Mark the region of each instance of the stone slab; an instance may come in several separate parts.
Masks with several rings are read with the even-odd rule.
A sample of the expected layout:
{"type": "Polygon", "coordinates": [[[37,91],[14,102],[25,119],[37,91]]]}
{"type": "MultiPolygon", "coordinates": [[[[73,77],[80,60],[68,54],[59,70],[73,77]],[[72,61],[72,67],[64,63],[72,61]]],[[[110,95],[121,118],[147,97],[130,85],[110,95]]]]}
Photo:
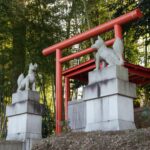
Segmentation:
{"type": "Polygon", "coordinates": [[[107,80],[107,82],[102,81],[98,83],[94,83],[86,86],[86,87],[83,88],[83,100],[94,99],[96,98],[108,96],[116,94],[124,95],[125,96],[134,98],[138,97],[136,95],[136,85],[127,81],[118,79],[116,78],[111,79],[107,80]]]}
{"type": "Polygon", "coordinates": [[[95,84],[87,85],[87,86],[83,88],[83,100],[94,99],[100,97],[100,93],[101,95],[100,91],[101,93],[100,87],[98,83],[93,83],[95,84]]]}
{"type": "Polygon", "coordinates": [[[87,125],[84,131],[88,132],[91,131],[95,131],[99,130],[106,131],[112,131],[123,130],[132,129],[136,129],[134,122],[127,121],[121,120],[113,120],[109,121],[99,122],[93,123],[87,124],[87,125]]]}
{"type": "Polygon", "coordinates": [[[111,96],[102,98],[91,100],[86,101],[86,123],[93,123],[106,121],[115,120],[119,119],[133,122],[134,121],[133,106],[133,102],[132,98],[122,96],[118,95],[113,95],[111,96]]]}
{"type": "Polygon", "coordinates": [[[10,117],[8,117],[8,127],[7,140],[17,140],[22,141],[28,138],[40,139],[41,137],[42,121],[42,117],[37,115],[27,114],[23,114],[19,115],[10,117]]]}
{"type": "Polygon", "coordinates": [[[101,82],[99,83],[100,89],[101,90],[100,93],[100,97],[108,96],[111,95],[118,94],[129,97],[134,98],[136,98],[137,97],[136,92],[136,85],[134,83],[130,83],[130,82],[118,79],[113,79],[111,80],[107,81],[109,82],[101,82]]]}
{"type": "Polygon", "coordinates": [[[85,108],[85,102],[81,101],[83,102],[76,103],[72,103],[68,102],[70,103],[69,106],[68,112],[69,114],[69,119],[68,117],[70,127],[73,129],[77,129],[81,131],[85,128],[86,121],[85,118],[86,118],[85,113],[86,111],[85,110],[86,106],[85,108]]]}
{"type": "Polygon", "coordinates": [[[42,105],[38,103],[35,101],[23,101],[15,103],[14,103],[10,105],[9,104],[6,108],[6,116],[8,116],[8,117],[17,115],[27,113],[39,115],[43,114],[42,113],[42,105]]]}
{"type": "Polygon", "coordinates": [[[12,104],[19,102],[24,101],[30,100],[38,102],[40,98],[40,97],[39,93],[35,91],[25,90],[24,91],[20,91],[16,93],[13,93],[12,98],[12,104]]]}
{"type": "Polygon", "coordinates": [[[22,133],[20,134],[9,134],[6,139],[6,140],[10,141],[11,140],[24,141],[26,139],[39,139],[39,141],[42,137],[41,134],[27,133],[22,133]]]}
{"type": "Polygon", "coordinates": [[[25,150],[27,149],[24,149],[23,143],[24,144],[23,142],[15,141],[3,141],[1,142],[0,143],[0,150],[25,150]]]}
{"type": "Polygon", "coordinates": [[[76,104],[83,103],[82,99],[80,100],[76,100],[68,101],[68,103],[70,106],[76,104]]]}
{"type": "Polygon", "coordinates": [[[95,83],[102,81],[106,81],[111,79],[116,78],[127,81],[129,80],[128,77],[128,69],[127,69],[122,66],[117,66],[117,65],[115,66],[111,66],[107,67],[102,70],[100,70],[92,71],[88,73],[88,83],[89,85],[95,83]]]}

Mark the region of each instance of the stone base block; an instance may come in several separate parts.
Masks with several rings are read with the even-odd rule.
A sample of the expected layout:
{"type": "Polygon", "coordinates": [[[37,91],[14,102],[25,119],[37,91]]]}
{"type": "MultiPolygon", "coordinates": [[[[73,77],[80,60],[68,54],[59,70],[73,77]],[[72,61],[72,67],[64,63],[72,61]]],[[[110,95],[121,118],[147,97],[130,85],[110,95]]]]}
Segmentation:
{"type": "Polygon", "coordinates": [[[116,130],[135,129],[134,121],[133,104],[133,100],[132,98],[119,95],[115,94],[117,95],[111,95],[111,96],[94,99],[86,100],[83,101],[69,102],[69,112],[68,110],[69,116],[69,120],[70,126],[73,131],[91,131],[100,130],[107,131],[116,130]]]}
{"type": "Polygon", "coordinates": [[[30,101],[26,100],[28,101],[23,101],[15,103],[12,104],[7,106],[6,109],[6,116],[8,116],[8,117],[17,115],[27,113],[39,115],[43,114],[42,113],[42,105],[37,102],[29,100],[30,101]]]}
{"type": "Polygon", "coordinates": [[[116,94],[124,95],[128,97],[135,98],[136,98],[136,85],[132,83],[127,82],[129,81],[122,80],[115,78],[117,79],[110,79],[106,81],[102,81],[98,83],[91,84],[87,86],[83,89],[83,100],[94,99],[94,98],[103,97],[116,94]]]}
{"type": "Polygon", "coordinates": [[[22,133],[18,134],[19,133],[15,134],[11,134],[7,135],[6,140],[8,141],[13,140],[20,141],[24,141],[26,139],[39,139],[39,141],[42,137],[41,134],[27,133],[22,133]]]}
{"type": "Polygon", "coordinates": [[[69,103],[69,107],[68,112],[69,116],[67,117],[69,117],[69,121],[70,127],[74,130],[81,131],[85,128],[86,122],[86,105],[84,104],[87,104],[83,101],[78,102],[76,101],[72,101],[70,102],[69,103]]]}
{"type": "Polygon", "coordinates": [[[91,131],[95,131],[99,130],[106,131],[114,131],[121,130],[134,129],[136,128],[134,122],[122,120],[110,120],[112,121],[107,121],[101,122],[91,123],[87,124],[85,130],[83,130],[87,132],[91,131]]]}
{"type": "Polygon", "coordinates": [[[4,141],[0,142],[0,150],[32,150],[33,145],[37,144],[40,140],[38,139],[27,139],[24,141],[4,141]]]}
{"type": "Polygon", "coordinates": [[[24,143],[19,141],[0,141],[0,150],[27,150],[25,149],[24,148],[24,143]]]}
{"type": "Polygon", "coordinates": [[[133,99],[119,95],[113,95],[111,96],[105,97],[97,99],[89,100],[86,101],[86,123],[92,123],[114,120],[119,120],[119,119],[133,122],[134,121],[133,104],[133,99]]]}
{"type": "Polygon", "coordinates": [[[26,90],[24,91],[20,91],[16,93],[15,92],[12,96],[12,104],[19,102],[24,101],[30,100],[38,102],[40,98],[40,97],[39,93],[35,91],[26,90]]]}
{"type": "Polygon", "coordinates": [[[123,80],[128,81],[128,69],[124,68],[123,66],[119,66],[115,65],[116,66],[111,66],[107,67],[101,71],[102,70],[98,70],[89,72],[88,77],[89,82],[88,84],[98,83],[98,82],[102,81],[106,81],[111,79],[116,78],[123,80]]]}
{"type": "Polygon", "coordinates": [[[8,117],[8,129],[7,140],[13,140],[24,141],[26,139],[31,138],[36,139],[40,139],[41,137],[42,121],[42,117],[37,115],[27,114],[20,114],[22,115],[11,116],[13,117],[8,117]]]}

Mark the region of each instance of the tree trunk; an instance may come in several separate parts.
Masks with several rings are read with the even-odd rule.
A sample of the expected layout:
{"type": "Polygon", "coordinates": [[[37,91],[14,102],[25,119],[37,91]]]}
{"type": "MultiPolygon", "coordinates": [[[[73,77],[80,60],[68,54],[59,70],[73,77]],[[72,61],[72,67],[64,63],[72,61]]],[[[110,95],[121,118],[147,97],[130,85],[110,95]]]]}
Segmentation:
{"type": "MultiPolygon", "coordinates": [[[[90,20],[88,14],[88,12],[86,2],[85,0],[82,0],[84,8],[85,13],[85,17],[87,21],[88,30],[91,29],[91,25],[90,20]]],[[[93,38],[90,38],[91,45],[94,44],[93,38]]]]}
{"type": "Polygon", "coordinates": [[[146,33],[145,42],[145,53],[144,62],[146,68],[147,66],[147,54],[148,56],[147,49],[147,35],[146,33]]]}
{"type": "Polygon", "coordinates": [[[25,42],[26,32],[26,28],[25,24],[23,20],[20,21],[14,20],[13,25],[13,45],[12,62],[12,82],[13,88],[12,86],[12,91],[15,92],[17,88],[17,79],[19,75],[20,74],[24,72],[25,66],[25,42]]]}

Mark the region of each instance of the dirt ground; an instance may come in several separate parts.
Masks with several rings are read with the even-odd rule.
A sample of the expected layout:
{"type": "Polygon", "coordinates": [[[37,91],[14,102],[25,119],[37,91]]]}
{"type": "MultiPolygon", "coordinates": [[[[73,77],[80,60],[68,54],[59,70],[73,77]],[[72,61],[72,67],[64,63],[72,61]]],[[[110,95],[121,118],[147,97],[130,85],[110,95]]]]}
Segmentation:
{"type": "Polygon", "coordinates": [[[90,132],[84,133],[86,132],[71,133],[73,132],[63,133],[62,135],[58,136],[54,136],[54,135],[48,138],[41,140],[41,142],[37,145],[34,146],[32,150],[150,150],[150,128],[146,128],[144,129],[129,130],[123,131],[118,131],[104,132],[100,131],[94,132],[90,132]]]}

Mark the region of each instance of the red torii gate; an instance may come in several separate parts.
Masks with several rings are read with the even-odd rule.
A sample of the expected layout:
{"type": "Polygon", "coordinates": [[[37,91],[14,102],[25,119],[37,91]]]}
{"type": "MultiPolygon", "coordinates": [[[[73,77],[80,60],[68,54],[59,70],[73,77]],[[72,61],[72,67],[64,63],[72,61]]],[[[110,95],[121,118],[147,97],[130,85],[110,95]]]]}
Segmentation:
{"type": "MultiPolygon", "coordinates": [[[[82,73],[83,75],[93,69],[94,69],[95,65],[94,60],[90,60],[84,63],[69,69],[65,71],[62,71],[62,65],[63,63],[72,59],[77,58],[95,51],[96,50],[92,48],[88,48],[79,52],[72,54],[68,56],[62,57],[62,53],[61,55],[62,50],[66,48],[81,42],[95,36],[108,31],[114,29],[115,37],[115,38],[118,37],[122,38],[122,30],[121,25],[125,24],[133,20],[139,19],[143,16],[140,10],[141,9],[136,9],[132,11],[108,22],[100,25],[96,27],[85,32],[63,41],[54,45],[44,49],[42,52],[44,56],[47,56],[54,52],[56,52],[56,132],[57,134],[61,133],[62,110],[62,75],[65,76],[65,120],[68,120],[68,102],[70,93],[70,84],[69,79],[72,78],[76,78],[80,77],[78,75],[82,73]]],[[[132,64],[125,63],[125,67],[129,68],[129,73],[134,73],[133,77],[134,77],[131,81],[135,78],[136,79],[137,78],[136,74],[138,74],[140,70],[138,66],[134,69],[134,65],[132,64]]],[[[148,77],[148,78],[150,82],[150,75],[149,77],[150,70],[145,68],[145,69],[142,75],[144,77],[148,77]]],[[[112,45],[115,39],[111,39],[111,40],[105,42],[107,46],[108,45],[112,45]]],[[[140,76],[141,78],[141,73],[140,76]]],[[[144,79],[143,82],[145,81],[144,79]]]]}

